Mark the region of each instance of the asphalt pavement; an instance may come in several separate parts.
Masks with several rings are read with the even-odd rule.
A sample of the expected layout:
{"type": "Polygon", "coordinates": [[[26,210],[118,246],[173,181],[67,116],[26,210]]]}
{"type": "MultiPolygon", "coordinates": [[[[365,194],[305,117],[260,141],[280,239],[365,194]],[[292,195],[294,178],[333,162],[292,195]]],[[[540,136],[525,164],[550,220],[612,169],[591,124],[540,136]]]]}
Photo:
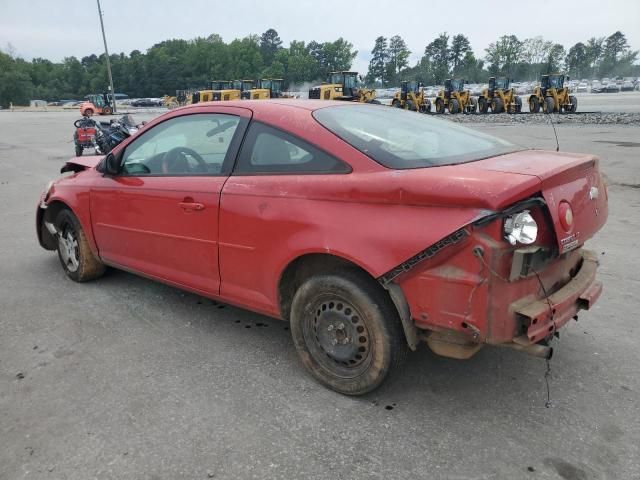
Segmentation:
{"type": "MultiPolygon", "coordinates": [[[[41,250],[35,236],[34,217],[38,194],[71,155],[74,113],[0,113],[0,463],[0,479],[354,479],[550,479],[583,480],[640,478],[640,357],[638,320],[640,281],[640,138],[637,127],[558,125],[561,149],[599,154],[609,183],[610,216],[607,225],[588,245],[599,254],[604,291],[598,305],[562,330],[551,364],[550,386],[551,408],[546,408],[545,361],[505,349],[485,348],[467,362],[437,357],[424,347],[411,356],[398,379],[366,397],[351,398],[334,393],[311,380],[299,362],[286,324],[112,269],[98,281],[78,285],[65,276],[54,253],[41,250]]],[[[552,130],[544,125],[476,125],[472,127],[533,147],[556,149],[552,130]]]]}

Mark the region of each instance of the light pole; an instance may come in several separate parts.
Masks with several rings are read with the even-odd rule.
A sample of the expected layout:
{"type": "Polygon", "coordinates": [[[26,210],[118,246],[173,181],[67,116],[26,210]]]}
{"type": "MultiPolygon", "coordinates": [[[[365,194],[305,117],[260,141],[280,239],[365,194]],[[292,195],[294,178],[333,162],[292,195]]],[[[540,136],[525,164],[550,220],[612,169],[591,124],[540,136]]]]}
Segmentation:
{"type": "Polygon", "coordinates": [[[113,113],[116,113],[116,109],[115,92],[113,84],[113,80],[112,75],[109,55],[106,38],[103,21],[103,16],[100,4],[100,0],[97,0],[100,21],[105,50],[107,67],[112,104],[113,113]]]}

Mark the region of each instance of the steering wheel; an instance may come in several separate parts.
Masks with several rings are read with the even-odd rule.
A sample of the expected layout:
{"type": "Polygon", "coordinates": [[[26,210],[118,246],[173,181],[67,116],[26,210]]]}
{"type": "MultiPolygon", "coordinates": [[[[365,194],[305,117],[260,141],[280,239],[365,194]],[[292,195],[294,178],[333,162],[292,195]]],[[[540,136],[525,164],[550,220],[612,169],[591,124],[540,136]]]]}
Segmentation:
{"type": "Polygon", "coordinates": [[[208,169],[207,164],[200,154],[199,154],[189,147],[179,146],[173,148],[166,152],[162,158],[161,164],[162,172],[166,174],[171,173],[189,173],[192,171],[189,164],[186,154],[192,157],[199,163],[195,171],[206,173],[208,169]]]}

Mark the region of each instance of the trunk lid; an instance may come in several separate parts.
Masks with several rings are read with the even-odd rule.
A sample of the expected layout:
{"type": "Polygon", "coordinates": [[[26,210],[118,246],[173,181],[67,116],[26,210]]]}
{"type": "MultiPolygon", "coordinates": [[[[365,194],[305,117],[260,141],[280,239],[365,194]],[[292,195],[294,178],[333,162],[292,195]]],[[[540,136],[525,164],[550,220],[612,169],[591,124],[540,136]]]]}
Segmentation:
{"type": "Polygon", "coordinates": [[[599,161],[597,157],[585,154],[564,153],[530,150],[523,151],[475,162],[475,166],[484,170],[535,176],[541,181],[540,190],[546,202],[553,222],[559,250],[561,254],[576,248],[594,235],[605,223],[608,215],[607,190],[599,170],[599,161]],[[565,203],[569,205],[571,212],[567,212],[565,203]]]}

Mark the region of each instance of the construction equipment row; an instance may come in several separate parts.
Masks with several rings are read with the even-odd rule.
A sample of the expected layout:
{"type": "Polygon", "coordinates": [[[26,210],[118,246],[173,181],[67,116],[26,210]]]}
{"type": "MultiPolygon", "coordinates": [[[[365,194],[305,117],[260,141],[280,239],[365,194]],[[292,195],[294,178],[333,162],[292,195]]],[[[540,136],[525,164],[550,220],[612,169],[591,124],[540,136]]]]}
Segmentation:
{"type": "MultiPolygon", "coordinates": [[[[508,77],[490,77],[488,87],[483,90],[478,98],[472,97],[469,90],[465,89],[465,79],[447,79],[434,100],[435,113],[489,113],[520,113],[522,109],[522,99],[516,94],[508,77]]],[[[165,105],[171,108],[193,103],[247,99],[257,100],[288,97],[282,92],[283,80],[269,78],[256,81],[250,80],[212,81],[208,89],[193,91],[178,90],[175,96],[165,97],[165,105]]],[[[376,99],[376,91],[362,86],[362,79],[356,71],[330,72],[328,81],[309,89],[308,99],[350,101],[377,104],[381,103],[376,99]]],[[[528,102],[530,113],[577,112],[577,98],[569,93],[569,88],[564,83],[570,79],[563,74],[541,75],[540,86],[536,87],[528,102]]],[[[433,105],[426,95],[422,82],[412,81],[402,81],[400,89],[390,103],[394,107],[422,113],[430,113],[433,105]]]]}

